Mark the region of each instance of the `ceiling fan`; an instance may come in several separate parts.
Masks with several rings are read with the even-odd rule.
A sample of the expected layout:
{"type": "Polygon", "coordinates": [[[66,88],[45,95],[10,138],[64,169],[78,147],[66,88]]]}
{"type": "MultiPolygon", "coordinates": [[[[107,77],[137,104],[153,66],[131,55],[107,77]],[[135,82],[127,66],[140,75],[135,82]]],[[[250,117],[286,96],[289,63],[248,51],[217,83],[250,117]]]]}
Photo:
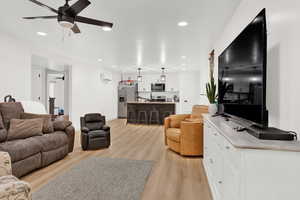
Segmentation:
{"type": "Polygon", "coordinates": [[[32,20],[37,19],[57,19],[59,23],[62,27],[70,29],[75,33],[79,33],[81,32],[76,22],[99,26],[104,30],[111,30],[113,26],[113,23],[111,23],[94,19],[93,19],[80,16],[77,15],[92,3],[88,0],[78,0],[77,2],[70,6],[69,3],[70,0],[66,0],[66,3],[57,10],[40,2],[36,0],[29,0],[37,5],[45,8],[57,14],[58,15],[48,16],[24,17],[22,18],[32,20]]]}

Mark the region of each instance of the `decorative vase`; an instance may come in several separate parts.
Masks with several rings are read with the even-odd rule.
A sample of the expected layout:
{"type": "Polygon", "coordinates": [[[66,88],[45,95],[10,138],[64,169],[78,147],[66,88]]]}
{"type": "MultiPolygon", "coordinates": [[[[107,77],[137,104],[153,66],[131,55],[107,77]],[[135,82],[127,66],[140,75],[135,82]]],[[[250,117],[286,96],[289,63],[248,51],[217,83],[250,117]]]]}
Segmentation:
{"type": "Polygon", "coordinates": [[[218,109],[217,111],[217,104],[209,104],[209,114],[213,115],[217,113],[218,109]]]}

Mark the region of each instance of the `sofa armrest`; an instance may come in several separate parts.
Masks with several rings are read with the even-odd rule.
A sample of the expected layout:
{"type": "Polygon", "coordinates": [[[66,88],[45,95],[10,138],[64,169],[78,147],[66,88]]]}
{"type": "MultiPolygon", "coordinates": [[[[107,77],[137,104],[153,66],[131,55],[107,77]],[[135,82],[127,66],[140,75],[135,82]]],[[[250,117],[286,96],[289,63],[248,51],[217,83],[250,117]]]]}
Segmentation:
{"type": "Polygon", "coordinates": [[[181,122],[181,135],[180,142],[181,154],[184,155],[199,155],[203,154],[203,123],[199,120],[197,121],[191,122],[185,121],[181,122]]]}
{"type": "Polygon", "coordinates": [[[9,154],[6,152],[4,152],[0,151],[0,176],[12,175],[10,174],[12,174],[11,161],[9,154]]]}
{"type": "Polygon", "coordinates": [[[72,122],[64,120],[58,120],[53,122],[54,131],[65,131],[66,129],[67,128],[72,125],[72,122]]]}
{"type": "Polygon", "coordinates": [[[168,128],[172,128],[170,126],[171,118],[170,117],[166,117],[164,120],[164,126],[165,132],[168,128]]]}
{"type": "Polygon", "coordinates": [[[88,148],[88,133],[82,132],[81,133],[81,146],[83,150],[87,150],[88,148]]]}
{"type": "Polygon", "coordinates": [[[75,128],[71,125],[70,125],[65,129],[65,133],[66,133],[68,137],[69,143],[68,148],[69,146],[69,153],[73,152],[74,147],[75,133],[75,128]]]}
{"type": "Polygon", "coordinates": [[[90,132],[90,129],[84,126],[85,127],[81,127],[81,132],[87,133],[90,132]]]}
{"type": "Polygon", "coordinates": [[[166,117],[164,120],[164,131],[165,145],[167,145],[167,138],[166,133],[167,129],[171,128],[170,127],[171,118],[170,117],[166,117]]]}
{"type": "Polygon", "coordinates": [[[102,130],[106,131],[110,131],[110,127],[106,125],[105,124],[102,128],[102,130]]]}

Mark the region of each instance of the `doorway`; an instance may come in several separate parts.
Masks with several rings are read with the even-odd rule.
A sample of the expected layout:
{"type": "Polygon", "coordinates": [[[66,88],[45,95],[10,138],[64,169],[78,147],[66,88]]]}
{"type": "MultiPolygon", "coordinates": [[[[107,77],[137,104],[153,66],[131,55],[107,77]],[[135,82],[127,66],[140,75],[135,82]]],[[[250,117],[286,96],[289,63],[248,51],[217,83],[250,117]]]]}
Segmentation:
{"type": "Polygon", "coordinates": [[[46,107],[49,112],[49,113],[57,115],[68,115],[69,113],[69,86],[68,88],[69,82],[69,71],[67,70],[62,71],[58,71],[46,69],[46,74],[47,86],[46,91],[48,99],[47,102],[46,107]]]}
{"type": "Polygon", "coordinates": [[[42,103],[46,109],[49,114],[62,115],[70,115],[70,109],[71,101],[70,97],[71,85],[71,66],[60,62],[56,62],[50,61],[46,58],[34,55],[32,57],[32,84],[31,97],[32,101],[36,101],[42,103]]]}

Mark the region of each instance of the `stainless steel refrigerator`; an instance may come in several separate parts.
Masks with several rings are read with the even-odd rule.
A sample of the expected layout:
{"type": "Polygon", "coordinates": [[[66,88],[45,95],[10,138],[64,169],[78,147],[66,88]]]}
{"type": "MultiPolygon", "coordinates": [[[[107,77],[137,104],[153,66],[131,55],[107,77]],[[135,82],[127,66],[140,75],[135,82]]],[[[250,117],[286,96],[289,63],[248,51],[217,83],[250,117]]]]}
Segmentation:
{"type": "Polygon", "coordinates": [[[118,89],[118,118],[127,118],[127,102],[136,101],[137,101],[138,89],[138,85],[136,84],[128,85],[120,83],[118,89]]]}

